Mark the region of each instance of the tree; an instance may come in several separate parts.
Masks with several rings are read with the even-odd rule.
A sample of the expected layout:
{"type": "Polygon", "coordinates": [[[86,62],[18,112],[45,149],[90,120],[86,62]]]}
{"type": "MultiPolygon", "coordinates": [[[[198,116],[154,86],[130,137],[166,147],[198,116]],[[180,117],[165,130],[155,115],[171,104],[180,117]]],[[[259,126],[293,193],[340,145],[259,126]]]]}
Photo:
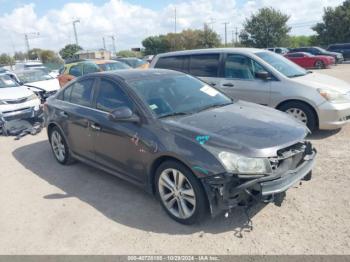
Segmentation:
{"type": "Polygon", "coordinates": [[[220,38],[218,34],[210,29],[206,24],[204,30],[200,30],[186,29],[179,33],[169,33],[166,35],[152,36],[148,37],[141,42],[145,48],[144,52],[146,55],[151,54],[156,54],[170,51],[181,50],[195,49],[200,48],[205,48],[218,47],[220,44],[220,38]]]}
{"type": "Polygon", "coordinates": [[[220,46],[221,42],[220,36],[215,32],[209,28],[207,24],[204,24],[204,30],[200,30],[199,33],[199,48],[211,48],[220,46]]]}
{"type": "Polygon", "coordinates": [[[343,4],[334,8],[328,7],[324,9],[323,22],[316,24],[312,29],[317,33],[316,37],[321,45],[327,45],[333,43],[339,43],[350,42],[350,0],[345,0],[343,4]]]}
{"type": "Polygon", "coordinates": [[[5,53],[2,53],[0,56],[0,65],[13,65],[14,63],[14,61],[12,57],[5,53]]]}
{"type": "Polygon", "coordinates": [[[164,35],[161,35],[157,36],[152,36],[148,37],[142,41],[142,44],[145,48],[145,52],[144,50],[145,55],[151,55],[166,52],[170,50],[170,44],[164,35]]]}
{"type": "Polygon", "coordinates": [[[250,18],[245,20],[244,27],[240,34],[241,43],[247,46],[262,48],[277,46],[282,45],[289,32],[292,29],[286,25],[289,19],[289,16],[284,14],[281,12],[270,7],[271,8],[265,8],[259,9],[257,14],[253,14],[250,18]]]}
{"type": "Polygon", "coordinates": [[[19,52],[15,52],[14,55],[14,59],[17,60],[21,61],[25,60],[26,56],[26,54],[20,51],[19,52]]]}
{"type": "Polygon", "coordinates": [[[75,53],[81,50],[83,50],[81,46],[74,44],[69,44],[67,45],[59,51],[59,53],[62,58],[63,59],[72,58],[75,53]]]}
{"type": "Polygon", "coordinates": [[[308,46],[312,45],[312,41],[313,37],[311,36],[306,36],[303,35],[299,36],[289,36],[288,39],[286,39],[287,44],[285,45],[292,48],[296,48],[301,47],[308,46]]]}

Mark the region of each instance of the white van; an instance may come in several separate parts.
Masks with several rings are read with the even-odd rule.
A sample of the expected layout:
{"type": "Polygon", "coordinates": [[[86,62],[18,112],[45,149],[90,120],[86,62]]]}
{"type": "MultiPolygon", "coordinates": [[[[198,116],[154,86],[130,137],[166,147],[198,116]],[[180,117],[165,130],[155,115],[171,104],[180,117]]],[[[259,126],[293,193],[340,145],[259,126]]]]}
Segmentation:
{"type": "Polygon", "coordinates": [[[157,55],[153,60],[150,66],[152,68],[162,68],[175,70],[191,74],[220,89],[231,97],[253,102],[272,107],[287,112],[307,125],[310,130],[321,129],[338,129],[350,121],[350,84],[333,77],[305,70],[282,56],[267,50],[248,48],[223,48],[221,49],[214,49],[192,50],[166,53],[157,55]]]}

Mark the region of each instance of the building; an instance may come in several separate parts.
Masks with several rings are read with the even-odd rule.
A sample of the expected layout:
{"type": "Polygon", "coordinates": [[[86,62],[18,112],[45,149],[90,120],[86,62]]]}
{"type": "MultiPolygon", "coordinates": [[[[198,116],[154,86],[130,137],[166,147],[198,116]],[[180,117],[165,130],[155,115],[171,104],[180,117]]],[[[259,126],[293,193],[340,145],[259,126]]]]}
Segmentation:
{"type": "Polygon", "coordinates": [[[78,59],[103,59],[110,60],[111,58],[111,52],[108,51],[104,49],[99,49],[101,50],[82,50],[75,53],[75,57],[78,59]]]}

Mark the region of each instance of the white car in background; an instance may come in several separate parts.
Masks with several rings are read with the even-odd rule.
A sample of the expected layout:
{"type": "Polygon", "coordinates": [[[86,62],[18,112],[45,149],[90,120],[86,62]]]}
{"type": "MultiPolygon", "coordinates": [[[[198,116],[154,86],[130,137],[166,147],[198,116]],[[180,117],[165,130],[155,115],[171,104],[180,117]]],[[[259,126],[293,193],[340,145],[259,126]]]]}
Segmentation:
{"type": "Polygon", "coordinates": [[[36,117],[40,114],[40,100],[35,93],[25,86],[21,86],[6,74],[0,74],[0,120],[4,120],[7,121],[15,119],[20,119],[36,117]]]}
{"type": "Polygon", "coordinates": [[[48,97],[55,94],[60,88],[59,84],[58,79],[54,78],[48,74],[41,70],[33,69],[29,69],[31,70],[26,70],[16,71],[12,73],[8,73],[13,79],[17,81],[20,85],[24,85],[28,87],[40,97],[43,102],[48,97]]]}

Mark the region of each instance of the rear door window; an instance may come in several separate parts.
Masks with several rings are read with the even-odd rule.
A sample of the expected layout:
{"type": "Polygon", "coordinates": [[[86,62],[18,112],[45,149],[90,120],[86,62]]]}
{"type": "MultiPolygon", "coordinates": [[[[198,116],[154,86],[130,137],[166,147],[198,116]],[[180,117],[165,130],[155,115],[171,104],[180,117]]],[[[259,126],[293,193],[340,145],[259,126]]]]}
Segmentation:
{"type": "Polygon", "coordinates": [[[94,79],[87,79],[86,80],[75,82],[71,87],[70,102],[79,105],[91,107],[92,93],[94,79]]]}
{"type": "Polygon", "coordinates": [[[75,65],[71,66],[70,71],[69,69],[69,74],[76,77],[82,76],[82,65],[80,64],[75,65]]]}
{"type": "Polygon", "coordinates": [[[97,72],[101,71],[100,70],[100,69],[96,64],[90,63],[84,63],[83,68],[83,72],[84,76],[86,74],[97,72]]]}
{"type": "Polygon", "coordinates": [[[201,77],[218,77],[219,63],[220,54],[201,54],[199,55],[191,55],[190,60],[190,74],[201,77]]]}
{"type": "Polygon", "coordinates": [[[160,57],[157,62],[155,66],[155,68],[160,68],[169,69],[177,71],[185,72],[189,71],[187,69],[186,63],[188,59],[188,56],[172,56],[168,57],[160,57]]]}

